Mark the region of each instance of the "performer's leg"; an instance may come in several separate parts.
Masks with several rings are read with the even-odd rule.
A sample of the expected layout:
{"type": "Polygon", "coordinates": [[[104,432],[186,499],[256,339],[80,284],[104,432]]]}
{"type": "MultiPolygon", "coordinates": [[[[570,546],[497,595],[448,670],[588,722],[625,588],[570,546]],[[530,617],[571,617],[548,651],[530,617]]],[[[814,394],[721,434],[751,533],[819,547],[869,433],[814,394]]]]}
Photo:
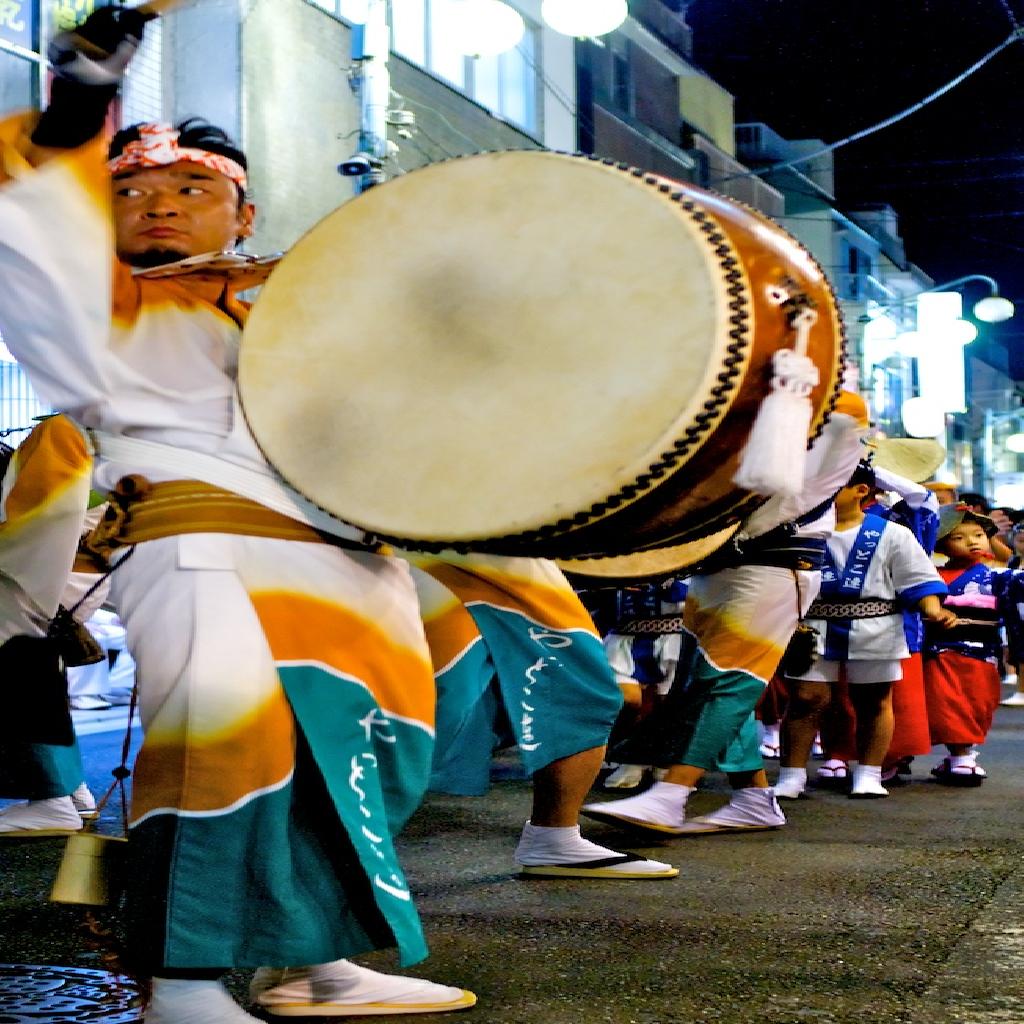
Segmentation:
{"type": "Polygon", "coordinates": [[[522,833],[514,858],[525,874],[594,878],[670,878],[678,875],[678,870],[664,863],[618,852],[586,840],[581,836],[578,821],[583,801],[597,776],[606,750],[601,745],[549,763],[534,773],[533,812],[522,833]]]}
{"type": "Polygon", "coordinates": [[[823,681],[801,680],[789,680],[789,704],[782,725],[782,747],[779,778],[775,786],[776,796],[782,799],[798,799],[806,788],[807,778],[806,767],[819,726],[821,715],[831,698],[831,685],[823,681]]]}
{"type": "Polygon", "coordinates": [[[600,746],[550,763],[533,775],[534,788],[531,821],[534,825],[549,827],[565,827],[577,825],[579,810],[599,771],[604,757],[605,747],[600,746]]]}
{"type": "Polygon", "coordinates": [[[857,715],[857,738],[858,758],[861,765],[880,767],[891,740],[894,725],[891,698],[892,682],[850,685],[850,693],[857,715]]]}
{"type": "Polygon", "coordinates": [[[718,757],[718,768],[726,774],[733,789],[729,802],[713,812],[683,821],[681,835],[697,835],[733,831],[774,829],[786,825],[786,819],[779,806],[764,769],[759,747],[759,731],[752,710],[735,738],[718,757]]]}
{"type": "MultiPolygon", "coordinates": [[[[622,821],[661,833],[682,834],[685,830],[685,806],[689,795],[708,771],[717,768],[723,753],[738,736],[764,689],[763,681],[743,670],[722,669],[711,662],[703,646],[703,638],[697,637],[701,642],[685,692],[669,699],[680,712],[677,733],[673,740],[676,751],[673,756],[676,762],[669,767],[661,780],[639,795],[615,801],[584,806],[584,813],[599,820],[622,821]]],[[[758,767],[763,766],[758,755],[758,767]]]]}
{"type": "Polygon", "coordinates": [[[994,712],[998,704],[1001,688],[997,665],[949,651],[925,661],[926,693],[931,741],[944,744],[950,753],[930,772],[939,784],[962,787],[977,787],[988,777],[986,771],[978,763],[977,744],[983,743],[990,729],[994,712]]]}
{"type": "MultiPolygon", "coordinates": [[[[79,795],[84,813],[94,810],[95,804],[83,781],[83,768],[78,740],[67,746],[21,742],[16,739],[4,739],[0,744],[0,798],[26,801],[9,806],[0,812],[0,838],[24,838],[71,834],[82,829],[82,820],[73,795],[79,795]]],[[[46,634],[47,617],[23,589],[9,577],[0,575],[0,643],[16,635],[42,637],[46,634]]],[[[9,685],[31,686],[34,682],[31,666],[0,664],[0,677],[9,685]]],[[[12,729],[7,735],[17,735],[12,729]]]]}
{"type": "MultiPolygon", "coordinates": [[[[670,768],[664,778],[641,795],[612,803],[586,806],[585,813],[600,820],[622,820],[661,832],[686,835],[685,807],[689,794],[706,772],[720,766],[732,748],[739,758],[728,763],[731,770],[766,784],[758,747],[755,721],[752,714],[782,656],[797,621],[793,573],[772,567],[748,566],[692,579],[685,605],[686,627],[698,641],[698,650],[688,684],[678,705],[680,720],[670,768]]],[[[763,823],[751,827],[777,827],[785,821],[773,798],[746,795],[743,800],[765,801],[763,823]]],[[[802,604],[807,605],[817,590],[817,574],[797,574],[802,604]]]]}
{"type": "Polygon", "coordinates": [[[850,797],[854,799],[885,798],[889,792],[881,783],[881,766],[892,740],[894,725],[892,702],[892,686],[901,674],[900,662],[861,662],[851,661],[846,663],[850,697],[856,713],[858,763],[852,770],[850,797]]]}
{"type": "Polygon", "coordinates": [[[211,980],[160,977],[169,968],[190,974],[197,968],[330,963],[339,955],[400,944],[407,962],[425,952],[412,904],[391,845],[391,835],[413,811],[427,781],[434,688],[416,602],[407,571],[384,558],[349,556],[327,546],[207,535],[142,544],[120,574],[118,599],[139,664],[146,743],[137,765],[131,848],[146,859],[146,871],[136,872],[131,913],[135,943],[160,979],[152,1022],[193,1020],[182,1007],[209,1001],[208,1014],[195,1022],[244,1020],[211,980]],[[252,905],[245,894],[256,890],[264,897],[252,905]]]}

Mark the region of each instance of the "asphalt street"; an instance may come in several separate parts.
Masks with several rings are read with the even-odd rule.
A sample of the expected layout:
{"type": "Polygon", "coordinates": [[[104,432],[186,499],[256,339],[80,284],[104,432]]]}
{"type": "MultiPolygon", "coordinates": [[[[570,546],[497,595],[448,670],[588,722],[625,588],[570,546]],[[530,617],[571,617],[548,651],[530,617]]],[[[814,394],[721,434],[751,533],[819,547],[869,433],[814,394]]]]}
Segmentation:
{"type": "MultiPolygon", "coordinates": [[[[777,832],[678,839],[656,844],[596,823],[584,827],[590,838],[668,859],[683,870],[676,880],[645,882],[519,880],[511,867],[515,839],[529,811],[529,790],[508,754],[497,761],[499,779],[488,798],[429,797],[401,840],[403,858],[422,912],[433,956],[409,972],[474,989],[481,1001],[458,1019],[489,1024],[966,1024],[1024,1021],[1024,803],[1021,799],[1024,709],[1001,709],[982,760],[991,778],[978,790],[950,790],[926,780],[936,757],[916,760],[913,783],[881,801],[859,802],[825,791],[786,807],[791,823],[777,832]]],[[[45,902],[61,849],[61,840],[39,839],[0,842],[0,962],[101,966],[81,936],[79,911],[45,902]]],[[[88,781],[98,792],[120,755],[121,731],[84,734],[88,781]]],[[[711,809],[726,797],[725,781],[714,779],[692,799],[695,814],[711,809]]],[[[370,966],[393,969],[388,957],[367,958],[370,966]]],[[[248,977],[240,971],[230,982],[241,993],[248,977]]],[[[116,816],[107,813],[101,828],[116,829],[116,816]]]]}

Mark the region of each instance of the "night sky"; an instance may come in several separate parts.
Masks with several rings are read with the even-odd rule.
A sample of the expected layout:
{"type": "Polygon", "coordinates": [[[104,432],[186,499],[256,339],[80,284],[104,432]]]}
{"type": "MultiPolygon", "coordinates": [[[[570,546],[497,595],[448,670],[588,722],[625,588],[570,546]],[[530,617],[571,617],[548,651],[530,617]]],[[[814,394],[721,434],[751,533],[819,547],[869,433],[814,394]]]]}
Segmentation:
{"type": "MultiPolygon", "coordinates": [[[[901,111],[960,74],[1011,34],[1015,17],[1024,25],[1024,0],[695,0],[687,19],[694,29],[695,61],[737,97],[737,121],[764,121],[787,138],[816,137],[831,143],[901,111]]],[[[899,123],[835,152],[838,208],[854,208],[860,202],[887,202],[897,211],[908,257],[939,283],[976,272],[997,278],[1001,292],[1018,304],[1018,316],[1003,326],[984,329],[1011,352],[1011,368],[1018,379],[1024,378],[1024,39],[1014,43],[955,89],[899,123]]],[[[971,302],[985,294],[984,285],[972,285],[966,294],[971,302]]]]}

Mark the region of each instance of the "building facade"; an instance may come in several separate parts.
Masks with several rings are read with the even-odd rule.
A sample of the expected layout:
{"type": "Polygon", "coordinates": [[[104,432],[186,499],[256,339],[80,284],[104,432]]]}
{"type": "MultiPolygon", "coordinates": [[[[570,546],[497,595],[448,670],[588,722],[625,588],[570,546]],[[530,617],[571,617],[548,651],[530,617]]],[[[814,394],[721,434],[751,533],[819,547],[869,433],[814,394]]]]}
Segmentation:
{"type": "MultiPolygon", "coordinates": [[[[337,167],[357,150],[360,105],[352,87],[353,24],[365,16],[365,0],[218,0],[217,4],[186,6],[147,26],[145,42],[129,71],[115,117],[119,123],[203,116],[240,140],[250,159],[252,196],[258,207],[256,233],[246,248],[262,253],[286,250],[309,228],[356,193],[353,179],[340,176],[337,167]]],[[[526,21],[526,33],[516,49],[494,58],[465,57],[451,45],[457,8],[453,0],[389,0],[393,116],[389,117],[390,153],[384,169],[392,177],[432,162],[483,150],[539,148],[576,149],[575,41],[546,27],[540,19],[540,0],[510,0],[526,21]]],[[[39,105],[46,90],[45,50],[52,33],[75,26],[104,0],[0,0],[0,117],[39,105]]],[[[26,425],[42,410],[17,367],[7,357],[0,378],[0,430],[26,425]]]]}
{"type": "MultiPolygon", "coordinates": [[[[964,396],[945,399],[946,474],[967,488],[994,492],[1017,486],[1024,505],[1024,463],[1005,447],[1005,437],[1024,431],[1024,416],[1004,358],[982,345],[949,351],[920,338],[917,296],[935,283],[906,257],[894,210],[883,205],[842,211],[835,200],[831,154],[766,174],[763,169],[821,149],[820,140],[787,140],[762,123],[735,124],[734,98],[694,63],[685,0],[630,0],[630,15],[619,29],[599,40],[574,40],[549,29],[540,17],[540,0],[506,0],[527,23],[520,45],[498,57],[470,58],[456,48],[458,0],[389,0],[391,103],[386,174],[396,176],[435,161],[484,150],[539,148],[594,153],[724,193],[778,220],[809,249],[831,277],[848,326],[849,351],[876,423],[887,435],[903,435],[905,402],[927,396],[933,379],[948,387],[952,366],[964,396]]],[[[148,26],[144,47],[131,66],[115,116],[120,123],[203,115],[240,140],[250,157],[252,194],[259,210],[251,252],[285,251],[315,223],[355,194],[354,181],[338,174],[338,166],[357,150],[361,115],[353,84],[354,26],[365,18],[366,0],[220,0],[215,4],[186,6],[148,26]]],[[[47,86],[44,52],[50,35],[77,23],[105,0],[0,0],[0,115],[39,105],[47,86]]],[[[0,362],[0,431],[25,424],[42,410],[14,363],[0,362]]]]}

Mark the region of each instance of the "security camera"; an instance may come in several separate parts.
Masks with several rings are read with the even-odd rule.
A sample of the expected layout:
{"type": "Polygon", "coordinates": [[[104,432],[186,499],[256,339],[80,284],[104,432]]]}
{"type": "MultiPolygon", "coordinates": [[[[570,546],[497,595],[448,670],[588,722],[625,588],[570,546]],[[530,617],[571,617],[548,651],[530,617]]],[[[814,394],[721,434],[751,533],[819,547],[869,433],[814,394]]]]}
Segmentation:
{"type": "Polygon", "coordinates": [[[364,176],[381,168],[381,161],[369,153],[359,152],[338,166],[338,172],[344,176],[364,176]]]}

